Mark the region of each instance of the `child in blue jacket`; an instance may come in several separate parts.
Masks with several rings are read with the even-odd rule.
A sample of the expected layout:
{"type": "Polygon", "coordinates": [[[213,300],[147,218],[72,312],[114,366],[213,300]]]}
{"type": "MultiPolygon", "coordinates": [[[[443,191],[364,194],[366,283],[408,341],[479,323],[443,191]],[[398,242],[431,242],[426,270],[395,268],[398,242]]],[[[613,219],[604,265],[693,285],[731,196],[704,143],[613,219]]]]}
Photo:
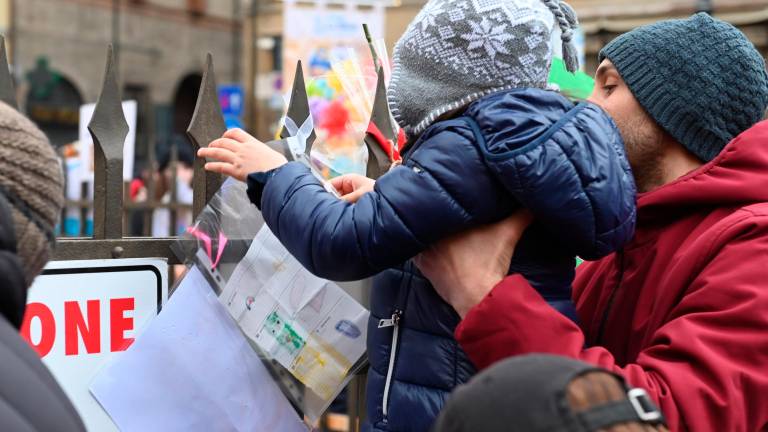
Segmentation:
{"type": "Polygon", "coordinates": [[[409,260],[439,240],[472,227],[500,221],[521,207],[528,209],[536,219],[519,246],[509,271],[523,274],[553,306],[574,318],[570,294],[575,255],[594,260],[613,252],[632,237],[635,219],[635,189],[620,135],[611,119],[597,106],[587,103],[575,105],[558,93],[546,90],[553,48],[553,34],[560,30],[567,64],[575,70],[571,40],[576,21],[571,8],[558,0],[430,0],[395,47],[393,76],[387,96],[394,116],[410,138],[402,163],[376,181],[374,190],[350,204],[331,195],[303,164],[291,163],[241,130],[230,131],[199,154],[214,159],[206,168],[248,181],[250,199],[261,208],[268,227],[310,272],[335,281],[356,280],[375,275],[367,340],[371,366],[368,378],[368,430],[394,431],[427,430],[453,387],[468,380],[475,370],[452,336],[460,317],[436,293],[409,260]]]}

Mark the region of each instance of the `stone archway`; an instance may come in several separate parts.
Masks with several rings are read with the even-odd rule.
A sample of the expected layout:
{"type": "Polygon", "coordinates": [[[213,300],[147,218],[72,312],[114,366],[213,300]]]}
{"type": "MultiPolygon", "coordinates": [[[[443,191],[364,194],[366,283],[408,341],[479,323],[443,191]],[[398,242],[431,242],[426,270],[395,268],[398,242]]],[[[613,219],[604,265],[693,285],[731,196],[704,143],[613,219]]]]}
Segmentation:
{"type": "Polygon", "coordinates": [[[79,132],[79,112],[83,99],[75,84],[61,73],[50,68],[46,58],[40,58],[37,62],[37,67],[26,75],[29,85],[25,103],[27,113],[30,119],[34,121],[47,136],[55,148],[77,141],[79,132]]]}

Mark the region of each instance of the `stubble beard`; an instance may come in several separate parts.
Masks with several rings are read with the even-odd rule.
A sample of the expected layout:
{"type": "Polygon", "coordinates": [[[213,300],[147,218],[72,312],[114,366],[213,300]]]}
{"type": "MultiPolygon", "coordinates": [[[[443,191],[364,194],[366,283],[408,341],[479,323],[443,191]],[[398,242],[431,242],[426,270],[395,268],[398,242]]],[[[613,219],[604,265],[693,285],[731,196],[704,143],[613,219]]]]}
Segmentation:
{"type": "Polygon", "coordinates": [[[617,123],[623,139],[628,160],[632,170],[638,192],[642,193],[647,192],[656,188],[664,183],[663,166],[664,131],[646,114],[645,116],[636,116],[630,119],[623,119],[617,123]]]}

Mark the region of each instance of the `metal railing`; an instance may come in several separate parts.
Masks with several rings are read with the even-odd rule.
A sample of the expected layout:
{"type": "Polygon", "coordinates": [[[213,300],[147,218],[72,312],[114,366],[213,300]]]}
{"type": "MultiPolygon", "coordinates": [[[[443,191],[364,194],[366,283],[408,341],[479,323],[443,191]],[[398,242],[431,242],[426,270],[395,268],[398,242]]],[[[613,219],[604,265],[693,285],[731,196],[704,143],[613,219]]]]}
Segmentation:
{"type": "MultiPolygon", "coordinates": [[[[164,258],[171,264],[182,264],[171,250],[171,246],[179,237],[124,237],[124,217],[126,208],[147,207],[140,205],[125,205],[123,174],[123,146],[129,128],[123,111],[116,64],[111,45],[108,50],[103,85],[93,116],[88,128],[93,138],[95,163],[93,200],[94,226],[93,236],[88,238],[59,238],[52,258],[54,261],[129,258],[164,258]]],[[[212,56],[208,54],[195,109],[187,133],[195,151],[223,135],[225,127],[219,100],[212,56]]],[[[193,220],[200,213],[222,184],[222,176],[204,170],[205,160],[196,157],[194,165],[193,190],[193,220]]],[[[391,122],[391,116],[386,101],[383,73],[379,70],[379,78],[371,121],[387,140],[397,142],[391,122]]],[[[300,125],[310,116],[310,112],[301,63],[298,63],[287,116],[300,125]]],[[[356,376],[348,388],[348,401],[351,430],[357,431],[365,414],[364,400],[365,374],[356,376]]],[[[368,177],[377,178],[389,169],[390,159],[373,136],[369,135],[364,140],[369,152],[368,177]]],[[[0,35],[0,100],[18,109],[12,78],[9,71],[4,41],[0,35]]],[[[290,156],[285,139],[289,133],[284,129],[280,132],[283,140],[268,143],[274,148],[290,156]]],[[[307,144],[307,154],[311,149],[315,136],[314,131],[307,144]]],[[[73,202],[83,210],[89,203],[82,200],[73,202]]],[[[363,289],[363,304],[368,304],[367,290],[363,289]]],[[[167,208],[179,208],[178,204],[172,202],[167,208]]]]}
{"type": "MultiPolygon", "coordinates": [[[[108,53],[103,86],[88,129],[94,140],[94,186],[93,199],[94,225],[92,238],[59,238],[53,260],[68,260],[153,257],[167,259],[170,264],[181,264],[169,246],[176,241],[177,237],[124,237],[124,222],[123,145],[128,132],[128,126],[123,112],[114,57],[111,46],[108,53]]],[[[203,147],[224,133],[225,128],[217,94],[212,59],[209,55],[194,114],[187,132],[195,148],[203,147]]],[[[193,217],[197,216],[221,185],[221,176],[204,171],[202,161],[196,161],[194,179],[193,217]]],[[[177,205],[167,205],[171,209],[177,205]]]]}

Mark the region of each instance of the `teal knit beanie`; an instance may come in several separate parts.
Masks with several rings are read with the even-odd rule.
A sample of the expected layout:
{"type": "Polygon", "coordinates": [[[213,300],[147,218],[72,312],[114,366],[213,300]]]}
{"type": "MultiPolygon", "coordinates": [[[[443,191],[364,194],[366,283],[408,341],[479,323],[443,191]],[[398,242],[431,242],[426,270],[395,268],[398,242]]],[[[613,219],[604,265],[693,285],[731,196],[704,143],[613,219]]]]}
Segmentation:
{"type": "Polygon", "coordinates": [[[768,103],[768,77],[764,59],[744,34],[732,25],[700,12],[687,19],[663,21],[638,28],[616,38],[599,53],[599,60],[609,59],[613,63],[635,97],[654,120],[676,140],[704,162],[712,160],[735,137],[763,119],[768,103]]]}

